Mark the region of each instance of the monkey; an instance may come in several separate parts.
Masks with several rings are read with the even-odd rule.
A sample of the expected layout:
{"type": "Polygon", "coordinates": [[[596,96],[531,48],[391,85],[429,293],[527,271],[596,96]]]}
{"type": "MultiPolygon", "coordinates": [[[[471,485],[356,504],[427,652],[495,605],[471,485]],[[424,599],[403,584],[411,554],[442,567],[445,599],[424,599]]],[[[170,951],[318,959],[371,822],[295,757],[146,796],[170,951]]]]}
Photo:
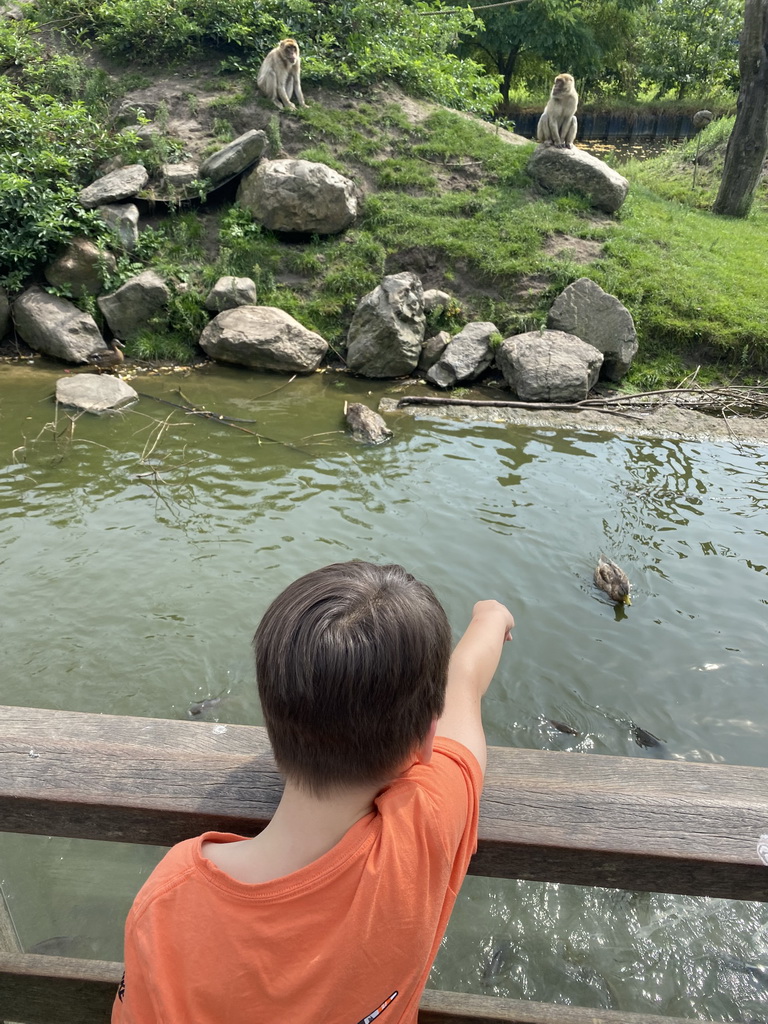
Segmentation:
{"type": "Polygon", "coordinates": [[[261,65],[257,79],[257,86],[266,97],[271,100],[278,109],[296,109],[290,97],[294,96],[300,107],[306,106],[301,88],[300,73],[301,63],[298,43],[293,38],[285,38],[268,53],[261,65]]]}
{"type": "Polygon", "coordinates": [[[556,76],[547,104],[537,126],[536,136],[539,143],[550,144],[558,148],[571,148],[577,132],[577,121],[575,114],[578,103],[578,95],[575,89],[574,78],[569,74],[563,73],[556,76]]]}

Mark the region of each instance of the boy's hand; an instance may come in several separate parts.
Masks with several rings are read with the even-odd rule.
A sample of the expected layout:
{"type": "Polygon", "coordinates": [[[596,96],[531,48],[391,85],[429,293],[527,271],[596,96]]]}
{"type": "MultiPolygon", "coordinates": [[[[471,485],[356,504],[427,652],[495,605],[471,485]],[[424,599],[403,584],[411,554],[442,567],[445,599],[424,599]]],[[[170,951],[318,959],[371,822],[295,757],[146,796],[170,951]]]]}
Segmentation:
{"type": "Polygon", "coordinates": [[[480,710],[480,703],[497,668],[504,642],[511,639],[514,618],[506,606],[495,600],[481,600],[474,605],[471,620],[453,652],[449,666],[445,708],[437,727],[437,734],[459,740],[474,753],[484,772],[486,759],[486,746],[480,710]]]}
{"type": "Polygon", "coordinates": [[[487,620],[489,628],[493,629],[496,618],[503,624],[504,641],[512,641],[512,630],[515,624],[513,616],[505,606],[496,600],[490,599],[476,602],[473,608],[472,619],[487,620]]]}

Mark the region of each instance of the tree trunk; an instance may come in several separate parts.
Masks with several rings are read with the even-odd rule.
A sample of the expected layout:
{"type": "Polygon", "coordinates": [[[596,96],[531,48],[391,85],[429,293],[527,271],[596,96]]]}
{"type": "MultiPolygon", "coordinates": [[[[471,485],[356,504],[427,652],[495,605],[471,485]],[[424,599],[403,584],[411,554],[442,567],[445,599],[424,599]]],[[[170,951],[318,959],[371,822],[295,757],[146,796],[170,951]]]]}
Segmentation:
{"type": "Polygon", "coordinates": [[[731,216],[746,217],[750,211],[768,149],[768,0],[746,0],[744,24],[741,36],[739,56],[740,70],[740,87],[735,124],[727,146],[724,170],[713,212],[731,216]]]}
{"type": "Polygon", "coordinates": [[[509,52],[504,60],[500,60],[498,65],[500,73],[502,74],[502,82],[500,88],[504,104],[508,106],[509,100],[509,93],[511,85],[511,79],[513,75],[519,50],[518,48],[514,48],[509,52]]]}

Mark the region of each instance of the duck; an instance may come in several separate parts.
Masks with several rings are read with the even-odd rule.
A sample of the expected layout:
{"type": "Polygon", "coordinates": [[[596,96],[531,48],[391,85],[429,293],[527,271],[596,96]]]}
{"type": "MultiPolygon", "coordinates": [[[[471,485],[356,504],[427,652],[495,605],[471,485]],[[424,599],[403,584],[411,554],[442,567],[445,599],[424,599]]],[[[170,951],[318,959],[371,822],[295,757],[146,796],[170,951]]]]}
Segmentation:
{"type": "Polygon", "coordinates": [[[106,343],[106,348],[93,351],[87,355],[87,362],[95,366],[101,371],[108,370],[112,370],[124,362],[124,356],[122,350],[124,346],[122,342],[114,338],[106,343]]]}
{"type": "Polygon", "coordinates": [[[615,563],[601,554],[594,572],[594,579],[595,585],[606,593],[616,604],[631,604],[630,595],[630,582],[625,572],[615,563]]]}

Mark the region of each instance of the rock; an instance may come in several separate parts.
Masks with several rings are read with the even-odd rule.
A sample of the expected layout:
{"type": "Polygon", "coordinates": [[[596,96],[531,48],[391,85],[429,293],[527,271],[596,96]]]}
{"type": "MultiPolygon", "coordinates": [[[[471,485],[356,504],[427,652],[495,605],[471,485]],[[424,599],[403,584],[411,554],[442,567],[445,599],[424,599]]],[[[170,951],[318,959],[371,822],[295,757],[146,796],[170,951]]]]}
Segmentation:
{"type": "Polygon", "coordinates": [[[135,339],[166,306],[170,297],[170,291],[164,281],[156,272],[149,270],[126,282],[112,294],[98,298],[97,302],[113,334],[122,340],[126,341],[135,339]]]}
{"type": "MultiPolygon", "coordinates": [[[[139,142],[141,149],[150,150],[158,143],[162,141],[165,134],[164,130],[156,123],[145,123],[137,126],[133,125],[123,129],[120,133],[135,135],[139,142]]],[[[147,116],[149,111],[141,111],[123,103],[118,111],[118,118],[131,117],[147,116]]],[[[153,116],[157,113],[155,109],[153,116]]]]}
{"type": "Polygon", "coordinates": [[[474,379],[493,362],[494,354],[490,341],[491,336],[498,333],[496,326],[490,322],[473,322],[466,325],[449,343],[438,360],[431,366],[426,375],[428,381],[441,387],[450,387],[461,381],[474,379]]]}
{"type": "Polygon", "coordinates": [[[257,297],[256,285],[252,279],[245,277],[224,276],[218,280],[207,296],[205,302],[206,308],[220,312],[228,309],[246,305],[256,305],[257,297]]]}
{"type": "Polygon", "coordinates": [[[528,164],[528,170],[536,181],[546,189],[558,193],[573,191],[587,198],[593,207],[609,213],[615,213],[624,202],[629,188],[629,182],[620,174],[608,166],[605,162],[578,148],[563,149],[547,146],[537,146],[528,164]]]}
{"type": "Polygon", "coordinates": [[[392,436],[393,432],[387,426],[383,418],[378,413],[361,403],[350,403],[345,406],[345,418],[354,438],[365,443],[374,444],[382,443],[392,436]]]}
{"type": "Polygon", "coordinates": [[[207,158],[199,167],[199,176],[209,180],[214,184],[222,182],[246,170],[252,163],[260,158],[267,145],[267,137],[264,131],[252,129],[237,138],[207,158]]]}
{"type": "Polygon", "coordinates": [[[165,186],[171,189],[182,189],[184,188],[200,177],[198,165],[192,161],[185,161],[185,162],[170,164],[164,164],[161,169],[161,177],[165,186]]]}
{"type": "Polygon", "coordinates": [[[0,285],[0,339],[4,338],[8,332],[10,325],[10,303],[4,288],[0,285]]]}
{"type": "Polygon", "coordinates": [[[525,333],[505,339],[496,353],[496,362],[506,381],[521,401],[574,402],[585,399],[596,382],[603,359],[599,351],[575,336],[552,330],[525,333]]]}
{"type": "Polygon", "coordinates": [[[450,335],[448,331],[440,331],[439,333],[424,341],[421,353],[418,362],[418,369],[423,370],[428,370],[441,356],[450,341],[450,335]]]}
{"type": "Polygon", "coordinates": [[[604,360],[600,376],[612,381],[618,381],[626,374],[638,349],[637,336],[632,316],[619,300],[602,289],[599,285],[587,278],[580,278],[564,289],[555,301],[549,311],[547,322],[549,328],[577,336],[603,353],[604,360]]]}
{"type": "Polygon", "coordinates": [[[71,301],[51,295],[38,286],[33,286],[20,295],[13,304],[14,319],[19,335],[33,350],[73,363],[86,363],[89,355],[93,351],[107,350],[99,329],[91,315],[82,311],[71,301]]]}
{"type": "Polygon", "coordinates": [[[125,250],[131,252],[135,249],[138,242],[138,234],[139,210],[135,204],[115,204],[98,206],[98,211],[102,218],[116,235],[125,250]]]}
{"type": "Polygon", "coordinates": [[[92,242],[84,238],[74,238],[67,246],[63,254],[57,259],[45,267],[44,273],[47,281],[55,287],[67,289],[76,299],[85,295],[98,295],[104,290],[104,272],[114,273],[116,266],[115,257],[110,253],[100,249],[92,242]]]}
{"type": "Polygon", "coordinates": [[[347,228],[357,216],[357,193],[353,182],[324,164],[304,160],[280,159],[262,161],[241,180],[237,195],[237,201],[252,212],[255,219],[271,230],[312,234],[336,234],[347,228]]]}
{"type": "Polygon", "coordinates": [[[702,109],[694,113],[692,120],[694,127],[697,131],[702,129],[711,123],[714,118],[714,113],[706,109],[702,109]]]}
{"type": "Polygon", "coordinates": [[[63,405],[72,406],[88,412],[98,413],[118,408],[138,399],[138,394],[132,387],[118,377],[91,373],[80,373],[67,377],[59,378],[56,383],[56,400],[63,405]]]}
{"type": "Polygon", "coordinates": [[[423,310],[423,291],[420,279],[410,271],[385,277],[378,286],[360,300],[352,319],[348,332],[347,365],[352,372],[367,377],[377,378],[396,377],[408,374],[416,367],[421,353],[425,327],[425,316],[423,310]]]}
{"type": "Polygon", "coordinates": [[[24,12],[21,7],[15,4],[5,4],[0,6],[0,18],[16,21],[22,21],[25,17],[24,12]]]}
{"type": "Polygon", "coordinates": [[[135,196],[148,182],[149,176],[145,167],[140,164],[133,164],[113,171],[95,181],[80,192],[78,200],[87,210],[135,196]]]}
{"type": "Polygon", "coordinates": [[[245,366],[254,369],[290,373],[310,373],[316,369],[328,350],[328,344],[321,336],[305,328],[286,312],[277,308],[265,306],[242,306],[219,313],[206,327],[200,337],[200,345],[209,356],[217,361],[245,366]]]}
{"type": "Polygon", "coordinates": [[[453,298],[449,293],[436,289],[424,290],[423,299],[424,311],[429,314],[439,308],[446,308],[455,302],[453,298]]]}

